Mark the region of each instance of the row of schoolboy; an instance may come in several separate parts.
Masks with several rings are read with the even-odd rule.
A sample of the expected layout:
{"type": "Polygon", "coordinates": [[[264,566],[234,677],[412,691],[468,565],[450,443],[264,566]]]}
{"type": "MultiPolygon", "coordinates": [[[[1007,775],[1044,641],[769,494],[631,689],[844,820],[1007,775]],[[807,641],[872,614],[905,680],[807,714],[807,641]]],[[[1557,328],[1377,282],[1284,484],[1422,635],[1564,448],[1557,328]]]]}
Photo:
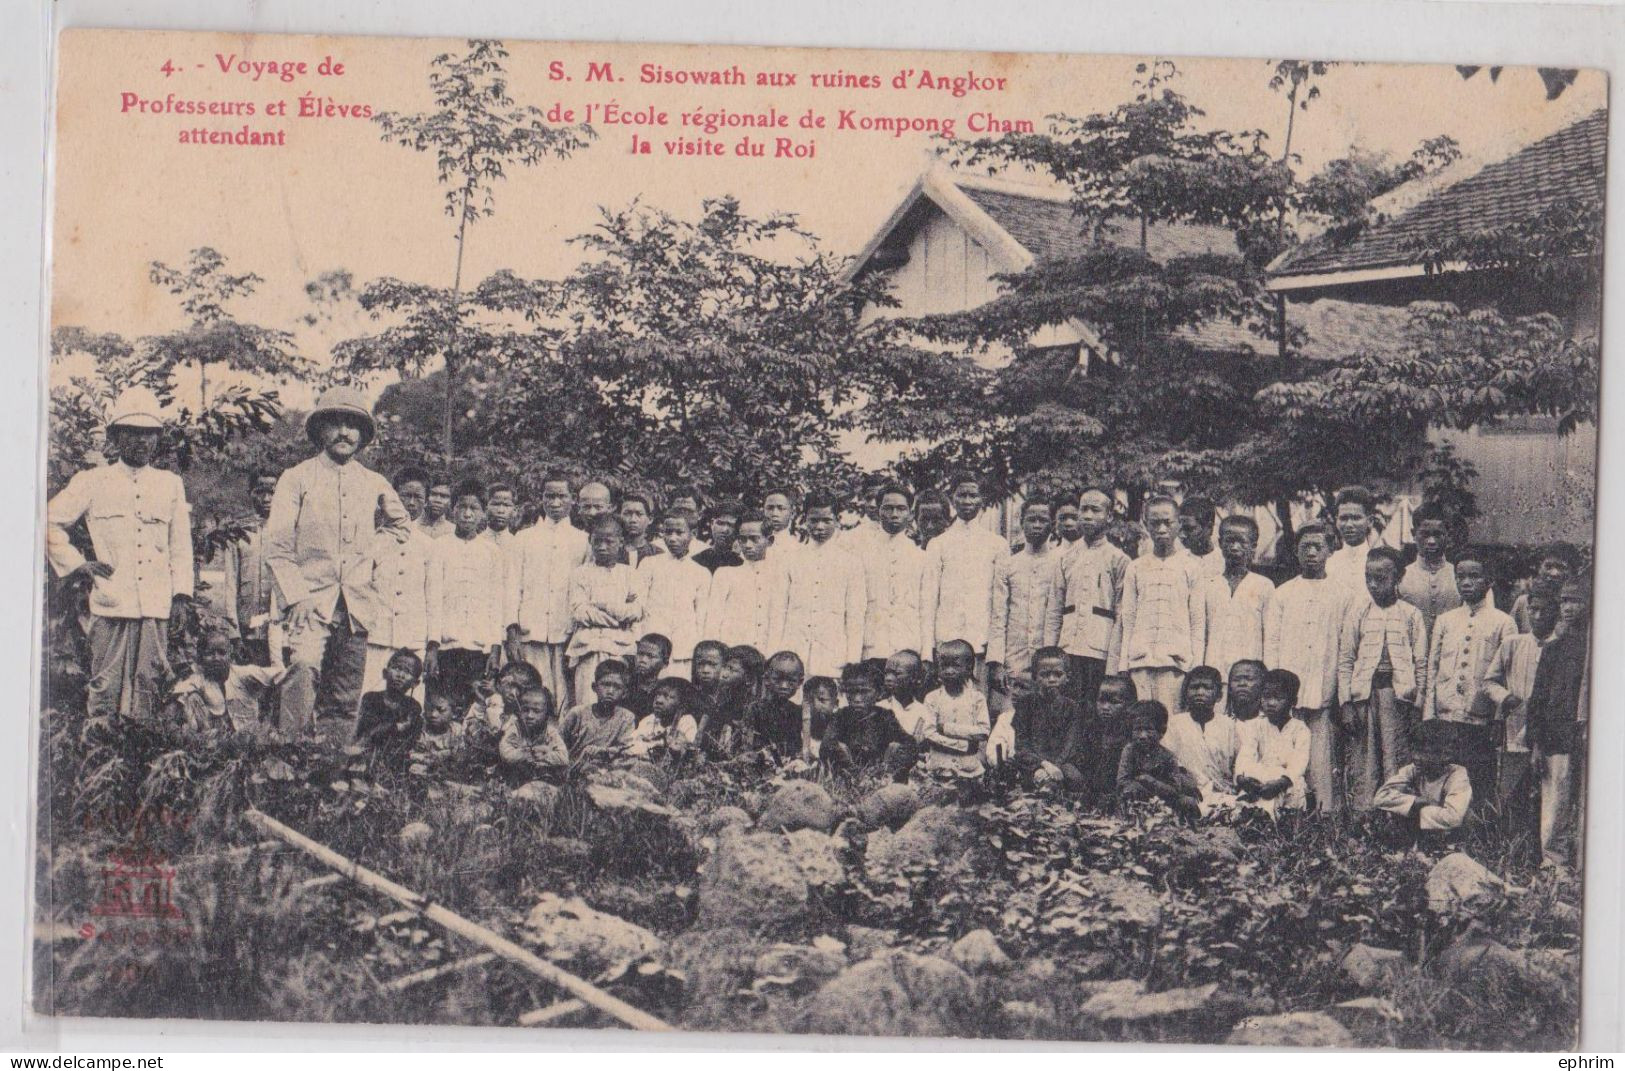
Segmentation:
{"type": "MultiPolygon", "coordinates": [[[[911,499],[900,487],[880,489],[873,522],[838,537],[833,503],[812,497],[802,504],[803,545],[784,539],[793,506],[790,495],[770,495],[760,511],[712,508],[706,549],[692,550],[697,502],[675,503],[661,519],[662,546],[647,538],[650,502],[628,495],[616,512],[607,487],[545,480],[538,522],[515,533],[511,490],[463,483],[446,495],[422,473],[400,473],[392,485],[356,459],[376,430],[364,400],[341,388],[327,393],[306,420],[317,456],[254,486],[265,519],[258,535],[228,557],[228,617],[264,662],[287,655],[280,718],[284,731],[309,731],[319,720],[349,732],[359,715],[361,694],[398,647],[418,650],[430,678],[460,706],[502,660],[531,664],[555,697],[586,697],[600,663],[632,653],[634,629],[657,628],[684,652],[702,637],[759,650],[791,650],[816,677],[904,649],[931,652],[950,637],[968,643],[980,682],[1001,712],[1009,711],[1010,679],[1030,672],[1034,651],[1056,643],[1066,652],[1073,696],[1091,705],[1108,670],[1130,674],[1140,695],[1177,710],[1188,670],[1206,663],[1222,672],[1245,658],[1293,671],[1303,684],[1298,709],[1312,736],[1309,782],[1321,806],[1337,806],[1336,768],[1347,759],[1359,807],[1403,764],[1406,734],[1418,711],[1463,726],[1457,756],[1482,756],[1489,664],[1508,664],[1505,701],[1535,682],[1529,656],[1501,658],[1501,643],[1515,633],[1489,603],[1482,567],[1455,576],[1444,558],[1443,524],[1420,521],[1418,562],[1406,571],[1395,553],[1370,546],[1372,497],[1356,488],[1337,496],[1337,532],[1344,546],[1330,555],[1330,532],[1311,524],[1298,535],[1303,574],[1278,588],[1251,570],[1257,527],[1245,516],[1225,518],[1213,548],[1211,503],[1153,496],[1143,511],[1151,551],[1132,560],[1104,537],[1112,506],[1104,491],[1085,491],[1076,504],[1078,540],[1058,550],[1050,544],[1051,504],[1023,505],[1024,546],[1014,551],[978,521],[984,498],[976,478],[956,478],[949,487],[956,520],[921,549],[910,536],[911,499]],[[432,491],[452,518],[426,516],[432,491]]],[[[149,466],[159,427],[156,401],[133,391],[116,405],[108,436],[120,460],[78,476],[50,503],[50,551],[57,571],[92,575],[90,705],[149,713],[164,666],[162,617],[191,591],[190,533],[180,479],[149,466]],[[65,528],[85,517],[96,555],[89,563],[72,547],[65,528]]],[[[1569,731],[1584,701],[1540,720],[1541,776],[1562,797],[1569,731]]],[[[1571,557],[1557,552],[1544,567],[1573,569],[1571,557]]]]}

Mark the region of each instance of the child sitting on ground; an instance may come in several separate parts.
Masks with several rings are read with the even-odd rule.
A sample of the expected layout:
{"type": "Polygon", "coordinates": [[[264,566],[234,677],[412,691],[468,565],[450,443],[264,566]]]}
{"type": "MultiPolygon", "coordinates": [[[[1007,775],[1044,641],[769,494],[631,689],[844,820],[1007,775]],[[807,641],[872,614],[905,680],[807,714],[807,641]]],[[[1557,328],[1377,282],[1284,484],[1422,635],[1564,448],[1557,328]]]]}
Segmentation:
{"type": "Polygon", "coordinates": [[[1235,763],[1235,780],[1240,800],[1273,814],[1280,808],[1301,810],[1307,806],[1306,780],[1310,754],[1311,730],[1305,722],[1293,716],[1300,688],[1299,678],[1289,670],[1275,669],[1265,675],[1260,701],[1261,716],[1249,722],[1242,735],[1235,763]]]}
{"type": "Polygon", "coordinates": [[[847,703],[821,725],[820,760],[830,772],[845,774],[872,769],[883,764],[891,775],[900,778],[914,761],[913,740],[903,732],[891,712],[876,704],[880,693],[882,675],[873,662],[856,662],[843,667],[840,684],[847,703]]]}
{"type": "Polygon", "coordinates": [[[1120,757],[1132,737],[1132,711],[1139,698],[1132,678],[1126,674],[1113,674],[1102,678],[1096,694],[1093,720],[1099,736],[1096,746],[1090,750],[1084,770],[1087,783],[1086,798],[1101,804],[1109,804],[1116,794],[1116,782],[1120,757]]]}
{"type": "Polygon", "coordinates": [[[1378,789],[1373,798],[1373,806],[1396,816],[1394,837],[1404,846],[1431,847],[1446,845],[1454,841],[1472,803],[1472,786],[1465,767],[1447,761],[1453,741],[1448,723],[1435,719],[1419,723],[1413,731],[1411,741],[1414,761],[1400,769],[1378,789]]]}
{"type": "Polygon", "coordinates": [[[409,693],[416,687],[422,671],[422,662],[411,649],[401,648],[392,655],[383,670],[384,690],[366,693],[362,698],[355,740],[373,756],[374,762],[393,769],[404,769],[423,727],[422,707],[409,693]]]}
{"type": "Polygon", "coordinates": [[[886,698],[879,704],[893,713],[904,732],[913,737],[921,730],[927,715],[921,699],[920,689],[922,664],[919,656],[914,650],[902,650],[884,660],[883,685],[886,698]]]}
{"type": "Polygon", "coordinates": [[[820,756],[821,742],[827,728],[840,706],[838,685],[834,679],[826,676],[813,676],[804,683],[802,692],[809,730],[808,752],[814,759],[820,756]]]}
{"type": "Polygon", "coordinates": [[[640,719],[649,714],[653,690],[669,665],[672,652],[672,642],[664,635],[657,633],[647,633],[638,639],[632,661],[632,679],[628,692],[621,702],[640,719]]]}
{"type": "Polygon", "coordinates": [[[1160,742],[1168,724],[1167,709],[1159,702],[1153,700],[1135,702],[1130,719],[1132,734],[1120,757],[1117,774],[1117,793],[1119,800],[1126,802],[1160,799],[1189,822],[1200,817],[1201,792],[1196,780],[1160,742]]]}
{"type": "Polygon", "coordinates": [[[499,735],[508,717],[517,710],[519,697],[527,687],[543,684],[540,673],[535,667],[524,661],[512,661],[501,668],[493,681],[484,678],[476,686],[476,695],[464,720],[464,727],[472,729],[477,726],[499,735]]]}
{"type": "Polygon", "coordinates": [[[804,671],[801,658],[792,651],[780,651],[766,663],[764,694],[747,709],[741,727],[744,739],[742,749],[754,752],[765,752],[771,760],[781,763],[800,758],[804,752],[803,731],[803,708],[793,698],[802,686],[804,671]]]}
{"type": "Polygon", "coordinates": [[[687,753],[694,743],[698,734],[698,723],[691,713],[693,686],[685,679],[668,676],[657,682],[651,692],[650,713],[639,721],[628,744],[628,754],[641,758],[657,758],[664,755],[679,756],[687,753]]]}
{"type": "Polygon", "coordinates": [[[610,658],[598,663],[594,670],[592,689],[596,696],[596,702],[576,706],[566,713],[560,724],[560,735],[565,743],[572,762],[614,760],[625,755],[635,723],[635,716],[620,703],[630,683],[631,671],[623,660],[610,658]]]}
{"type": "Polygon", "coordinates": [[[168,704],[168,717],[179,722],[188,730],[216,742],[231,734],[245,734],[262,740],[269,728],[262,720],[262,702],[287,674],[286,666],[233,665],[233,640],[229,633],[217,629],[206,634],[198,644],[196,672],[175,686],[168,704]]]}
{"type": "Polygon", "coordinates": [[[1194,776],[1201,790],[1204,813],[1216,806],[1233,804],[1235,795],[1234,766],[1240,743],[1240,735],[1235,720],[1216,711],[1221,679],[1218,669],[1206,665],[1194,667],[1186,677],[1182,688],[1183,708],[1171,716],[1163,743],[1172,753],[1181,766],[1194,776]]]}
{"type": "Polygon", "coordinates": [[[969,779],[980,777],[983,771],[983,748],[992,729],[986,699],[971,681],[975,653],[968,641],[951,640],[937,646],[937,664],[939,687],[924,697],[927,714],[923,739],[926,749],[926,770],[934,775],[969,779]]]}
{"type": "Polygon", "coordinates": [[[503,730],[499,748],[500,768],[506,783],[515,790],[536,781],[559,782],[570,761],[569,754],[556,722],[553,696],[543,685],[533,685],[521,694],[516,713],[509,716],[503,730]]]}
{"type": "Polygon", "coordinates": [[[693,649],[690,659],[691,705],[690,712],[700,726],[704,726],[708,717],[713,716],[716,710],[719,694],[722,663],[727,653],[727,646],[716,640],[701,640],[693,649]]]}
{"type": "Polygon", "coordinates": [[[747,644],[724,649],[718,676],[713,708],[701,722],[699,742],[707,755],[715,759],[731,758],[741,745],[742,722],[746,712],[759,696],[765,663],[759,651],[747,644]]]}
{"type": "Polygon", "coordinates": [[[1099,735],[1083,708],[1067,694],[1068,662],[1066,652],[1058,646],[1039,647],[1032,658],[1033,689],[1015,699],[1013,725],[1015,740],[1014,765],[1029,788],[1049,784],[1076,792],[1088,787],[1083,770],[1087,751],[1099,745],[1099,735]]]}

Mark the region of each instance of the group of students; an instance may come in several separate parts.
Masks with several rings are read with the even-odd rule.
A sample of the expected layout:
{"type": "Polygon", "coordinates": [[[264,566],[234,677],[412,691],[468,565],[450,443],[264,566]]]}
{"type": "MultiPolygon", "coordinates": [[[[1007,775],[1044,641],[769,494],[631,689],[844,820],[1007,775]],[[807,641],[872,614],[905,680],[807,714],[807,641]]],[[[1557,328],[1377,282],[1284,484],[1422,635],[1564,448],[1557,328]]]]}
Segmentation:
{"type": "MultiPolygon", "coordinates": [[[[956,475],[940,493],[880,484],[864,496],[860,524],[843,530],[834,498],[777,489],[751,507],[678,488],[663,498],[546,475],[529,525],[514,487],[405,469],[387,481],[354,459],[375,432],[365,401],[339,388],[319,401],[306,422],[317,456],[282,473],[251,476],[256,521],[225,553],[221,632],[204,638],[195,673],[170,703],[197,724],[358,737],[393,755],[437,752],[469,731],[497,741],[496,760],[511,778],[595,755],[814,758],[835,770],[877,766],[969,781],[995,766],[1094,797],[1156,795],[1193,814],[1227,806],[1403,809],[1424,827],[1458,825],[1474,797],[1529,816],[1549,861],[1562,862],[1571,831],[1585,708],[1587,589],[1574,548],[1553,546],[1510,614],[1495,608],[1486,562],[1448,553],[1444,518],[1420,511],[1415,563],[1374,541],[1374,497],[1360,487],[1338,493],[1333,524],[1306,524],[1295,535],[1299,574],[1279,586],[1255,569],[1259,528],[1247,514],[1222,517],[1204,496],[1151,495],[1141,508],[1142,545],[1124,541],[1111,491],[1023,501],[1016,547],[987,525],[982,481],[956,475]]],[[[136,420],[110,423],[119,461],[76,478],[50,505],[52,563],[60,573],[91,570],[97,596],[159,560],[173,562],[175,600],[191,596],[190,537],[180,479],[161,472],[172,506],[162,526],[140,514],[145,412],[135,404],[136,420]],[[65,530],[86,513],[97,562],[76,561],[65,530]],[[131,515],[91,502],[90,479],[123,496],[131,515]]],[[[117,643],[92,641],[91,702],[135,714],[147,692],[151,636],[126,617],[117,643]]],[[[150,619],[144,595],[129,618],[150,619]]]]}

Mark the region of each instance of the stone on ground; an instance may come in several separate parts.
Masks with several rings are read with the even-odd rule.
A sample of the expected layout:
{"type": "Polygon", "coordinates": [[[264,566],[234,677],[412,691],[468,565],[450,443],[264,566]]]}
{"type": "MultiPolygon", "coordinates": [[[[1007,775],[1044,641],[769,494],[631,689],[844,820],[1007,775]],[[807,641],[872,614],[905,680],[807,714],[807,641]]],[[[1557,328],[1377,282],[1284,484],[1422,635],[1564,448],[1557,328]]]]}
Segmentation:
{"type": "Polygon", "coordinates": [[[698,827],[701,832],[708,835],[715,835],[731,829],[746,829],[752,825],[751,815],[743,809],[732,805],[719,807],[701,818],[698,827]]]}
{"type": "Polygon", "coordinates": [[[845,876],[836,856],[834,841],[825,834],[805,830],[790,835],[726,831],[705,866],[700,886],[700,921],[711,926],[746,926],[782,922],[801,916],[808,902],[809,886],[833,884],[845,876]]]}
{"type": "Polygon", "coordinates": [[[953,943],[949,951],[949,959],[970,975],[1003,971],[1011,965],[1010,958],[999,945],[993,934],[988,929],[977,929],[966,934],[953,943]]]}
{"type": "Polygon", "coordinates": [[[927,865],[946,865],[959,854],[965,817],[957,807],[925,806],[895,832],[885,829],[877,830],[869,836],[864,867],[872,879],[889,880],[903,876],[904,869],[927,865]]]}
{"type": "Polygon", "coordinates": [[[885,827],[892,830],[900,829],[920,807],[919,797],[911,787],[901,784],[887,784],[871,792],[860,801],[857,808],[857,816],[863,824],[871,828],[885,827]]]}
{"type": "Polygon", "coordinates": [[[959,967],[939,958],[889,951],[848,968],[822,986],[808,1002],[806,1024],[809,1031],[838,1035],[955,1036],[974,1001],[975,984],[959,967]]]}
{"type": "Polygon", "coordinates": [[[776,791],[758,818],[757,829],[766,832],[789,832],[806,829],[828,832],[834,825],[838,816],[833,800],[821,786],[811,781],[793,781],[776,791]]]}
{"type": "Polygon", "coordinates": [[[601,968],[657,954],[664,944],[657,936],[638,926],[594,909],[578,897],[564,898],[552,893],[544,893],[525,919],[523,937],[526,943],[541,949],[547,958],[560,962],[582,962],[601,968]]]}
{"type": "Polygon", "coordinates": [[[1345,1027],[1336,1020],[1321,1012],[1294,1012],[1284,1014],[1243,1019],[1232,1031],[1225,1042],[1230,1044],[1303,1048],[1308,1047],[1348,1047],[1353,1045],[1355,1039],[1345,1027]]]}
{"type": "Polygon", "coordinates": [[[434,830],[427,822],[415,821],[408,824],[401,829],[398,835],[399,840],[403,847],[412,848],[419,848],[426,847],[432,839],[434,830]]]}
{"type": "Polygon", "coordinates": [[[1499,902],[1508,890],[1505,881],[1463,852],[1454,852],[1439,860],[1428,873],[1425,886],[1429,908],[1439,912],[1461,910],[1474,911],[1499,902]]]}
{"type": "Polygon", "coordinates": [[[1340,970],[1357,986],[1368,991],[1382,988],[1392,980],[1395,975],[1407,969],[1406,956],[1401,952],[1356,942],[1347,952],[1340,963],[1340,970]]]}

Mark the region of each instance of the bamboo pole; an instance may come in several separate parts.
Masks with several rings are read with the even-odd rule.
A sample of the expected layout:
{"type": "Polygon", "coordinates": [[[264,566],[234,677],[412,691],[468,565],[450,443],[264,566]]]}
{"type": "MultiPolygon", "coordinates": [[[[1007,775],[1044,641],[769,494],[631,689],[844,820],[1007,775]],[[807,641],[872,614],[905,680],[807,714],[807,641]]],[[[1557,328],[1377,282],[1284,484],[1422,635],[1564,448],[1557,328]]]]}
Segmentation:
{"type": "Polygon", "coordinates": [[[399,992],[440,977],[487,964],[498,958],[494,952],[486,952],[408,974],[389,981],[382,986],[385,991],[399,992]]]}
{"type": "Polygon", "coordinates": [[[451,932],[480,944],[549,983],[567,991],[588,1005],[606,1013],[635,1029],[670,1030],[669,1024],[630,1005],[586,981],[544,960],[508,939],[455,913],[388,879],[255,809],[244,812],[244,818],[257,828],[298,848],[361,886],[383,894],[408,907],[413,908],[451,932]]]}
{"type": "Polygon", "coordinates": [[[587,1010],[588,1006],[581,1001],[571,998],[550,1005],[524,1013],[518,1018],[518,1025],[527,1027],[546,1026],[574,1014],[587,1010]]]}

